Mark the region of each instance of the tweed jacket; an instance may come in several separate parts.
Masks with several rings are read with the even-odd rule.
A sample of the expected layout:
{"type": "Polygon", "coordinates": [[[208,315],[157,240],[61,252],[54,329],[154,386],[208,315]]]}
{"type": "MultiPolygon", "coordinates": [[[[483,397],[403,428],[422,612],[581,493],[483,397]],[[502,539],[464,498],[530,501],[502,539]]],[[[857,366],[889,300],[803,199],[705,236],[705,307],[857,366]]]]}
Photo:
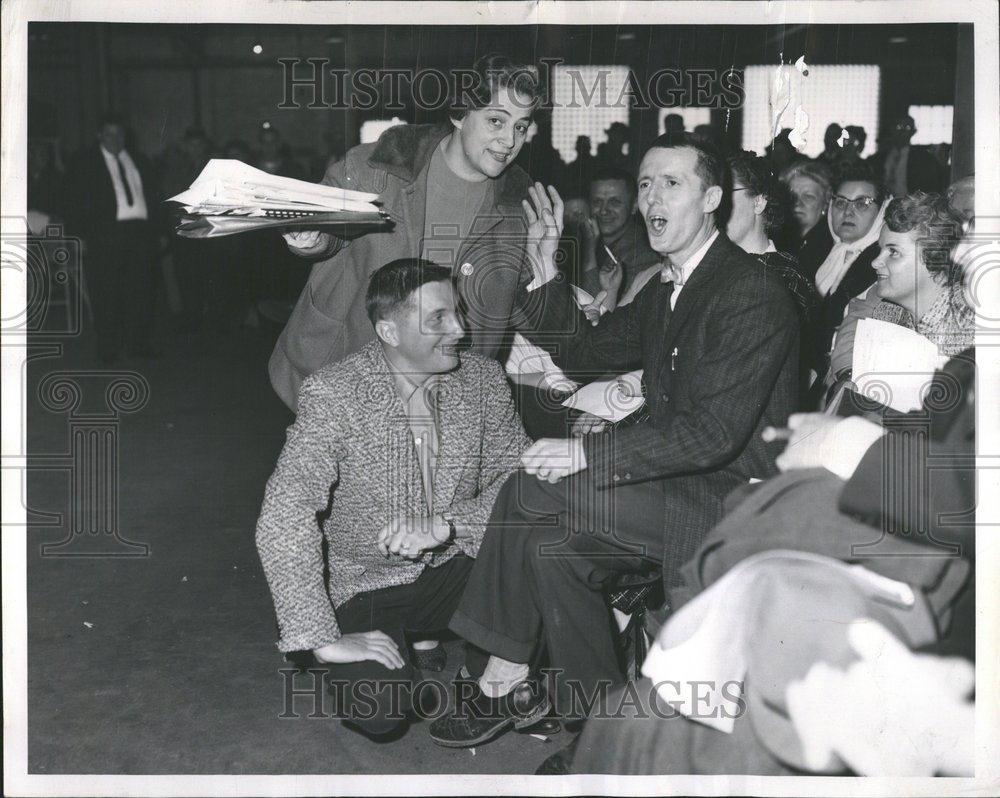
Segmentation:
{"type": "Polygon", "coordinates": [[[572,304],[564,282],[550,281],[540,291],[563,295],[560,301],[545,298],[544,330],[561,331],[556,337],[536,335],[536,342],[549,350],[558,366],[573,373],[644,368],[645,417],[640,422],[583,438],[589,472],[598,489],[633,483],[657,481],[666,494],[665,511],[649,521],[662,527],[664,578],[669,588],[677,579],[676,568],[693,554],[705,533],[721,518],[724,496],[738,485],[776,473],[774,458],[781,448],[760,440],[764,426],[784,427],[798,400],[798,351],[799,321],[794,301],[781,278],[720,233],[686,283],[672,311],[668,302],[674,285],[653,278],[630,304],[605,316],[597,327],[590,326],[572,304]]]}
{"type": "MultiPolygon", "coordinates": [[[[419,256],[424,230],[428,167],[434,149],[452,129],[449,125],[404,125],[386,130],[376,143],[356,146],[326,172],[322,184],[378,194],[394,225],[388,230],[368,233],[349,241],[333,239],[330,251],[314,265],[308,281],[272,354],[268,368],[274,389],[292,410],[301,380],[323,366],[348,356],[375,338],[363,301],[370,277],[378,268],[395,259],[419,256]]],[[[505,356],[509,328],[519,326],[516,302],[519,287],[533,279],[523,251],[527,228],[520,200],[526,198],[530,179],[518,165],[511,165],[491,183],[470,234],[455,257],[458,296],[470,328],[473,351],[488,357],[505,356]]]]}
{"type": "Polygon", "coordinates": [[[280,633],[279,649],[284,652],[314,648],[339,639],[335,608],[359,593],[414,582],[427,565],[437,566],[460,551],[475,557],[498,491],[529,444],[499,363],[474,354],[462,354],[460,368],[441,377],[436,393],[440,441],[433,489],[435,510],[472,535],[415,562],[396,557],[384,558],[376,548],[377,533],[398,515],[423,516],[428,515],[419,464],[408,419],[380,344],[374,341],[343,361],[324,367],[303,382],[299,398],[299,412],[267,486],[256,533],[257,548],[274,601],[280,633]],[[324,586],[322,544],[326,537],[329,580],[324,586]],[[321,525],[316,519],[319,513],[327,515],[321,525]]]}

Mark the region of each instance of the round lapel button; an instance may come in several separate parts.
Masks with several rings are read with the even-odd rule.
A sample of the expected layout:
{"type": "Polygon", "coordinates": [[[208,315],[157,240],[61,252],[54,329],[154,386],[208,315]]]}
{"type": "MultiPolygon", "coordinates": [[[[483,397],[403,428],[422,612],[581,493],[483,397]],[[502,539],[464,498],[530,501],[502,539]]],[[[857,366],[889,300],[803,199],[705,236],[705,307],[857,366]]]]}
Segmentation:
{"type": "Polygon", "coordinates": [[[474,268],[472,264],[468,262],[466,262],[461,265],[460,270],[463,276],[469,276],[473,274],[474,268]]]}

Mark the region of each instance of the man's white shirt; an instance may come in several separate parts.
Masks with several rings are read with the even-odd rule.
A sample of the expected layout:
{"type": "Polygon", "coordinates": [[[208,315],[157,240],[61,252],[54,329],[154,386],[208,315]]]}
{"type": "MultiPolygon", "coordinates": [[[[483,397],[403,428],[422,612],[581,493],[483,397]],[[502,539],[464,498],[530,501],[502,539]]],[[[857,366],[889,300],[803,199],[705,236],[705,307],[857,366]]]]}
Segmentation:
{"type": "Polygon", "coordinates": [[[101,145],[100,149],[111,177],[116,199],[116,221],[137,220],[148,220],[148,212],[145,201],[141,176],[133,161],[125,149],[121,150],[118,157],[110,153],[101,145]],[[123,167],[133,201],[131,206],[128,202],[118,166],[119,158],[123,167]]]}

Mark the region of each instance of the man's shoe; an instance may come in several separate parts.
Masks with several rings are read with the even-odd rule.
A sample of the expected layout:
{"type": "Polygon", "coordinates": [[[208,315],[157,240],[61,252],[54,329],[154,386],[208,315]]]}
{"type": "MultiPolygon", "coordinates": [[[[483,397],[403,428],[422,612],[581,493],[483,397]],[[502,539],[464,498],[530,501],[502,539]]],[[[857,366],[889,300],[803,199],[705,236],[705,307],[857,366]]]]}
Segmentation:
{"type": "Polygon", "coordinates": [[[476,683],[458,683],[457,705],[450,713],[434,721],[430,727],[430,736],[434,743],[447,747],[470,747],[485,743],[513,728],[519,730],[533,726],[543,719],[549,711],[550,705],[543,688],[536,682],[530,680],[519,683],[507,694],[499,698],[492,698],[485,695],[476,683]]]}

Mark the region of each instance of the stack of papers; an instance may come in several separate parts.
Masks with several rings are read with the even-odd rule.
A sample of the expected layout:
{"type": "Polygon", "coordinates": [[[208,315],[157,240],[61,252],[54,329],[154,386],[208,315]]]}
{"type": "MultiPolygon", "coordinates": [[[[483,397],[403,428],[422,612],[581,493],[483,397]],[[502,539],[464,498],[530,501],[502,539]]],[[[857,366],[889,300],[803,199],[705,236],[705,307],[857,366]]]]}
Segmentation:
{"type": "Polygon", "coordinates": [[[378,195],[342,189],[270,174],[236,160],[212,159],[205,167],[190,188],[167,200],[182,205],[182,214],[176,228],[178,235],[191,238],[217,237],[266,228],[311,229],[322,227],[342,238],[385,226],[389,220],[388,214],[377,205],[378,195]]]}
{"type": "Polygon", "coordinates": [[[861,319],[857,325],[853,349],[852,378],[860,394],[871,400],[890,407],[900,412],[907,412],[921,407],[924,395],[931,383],[934,372],[942,367],[948,358],[940,354],[935,344],[914,331],[898,325],[874,319],[861,319]]]}

